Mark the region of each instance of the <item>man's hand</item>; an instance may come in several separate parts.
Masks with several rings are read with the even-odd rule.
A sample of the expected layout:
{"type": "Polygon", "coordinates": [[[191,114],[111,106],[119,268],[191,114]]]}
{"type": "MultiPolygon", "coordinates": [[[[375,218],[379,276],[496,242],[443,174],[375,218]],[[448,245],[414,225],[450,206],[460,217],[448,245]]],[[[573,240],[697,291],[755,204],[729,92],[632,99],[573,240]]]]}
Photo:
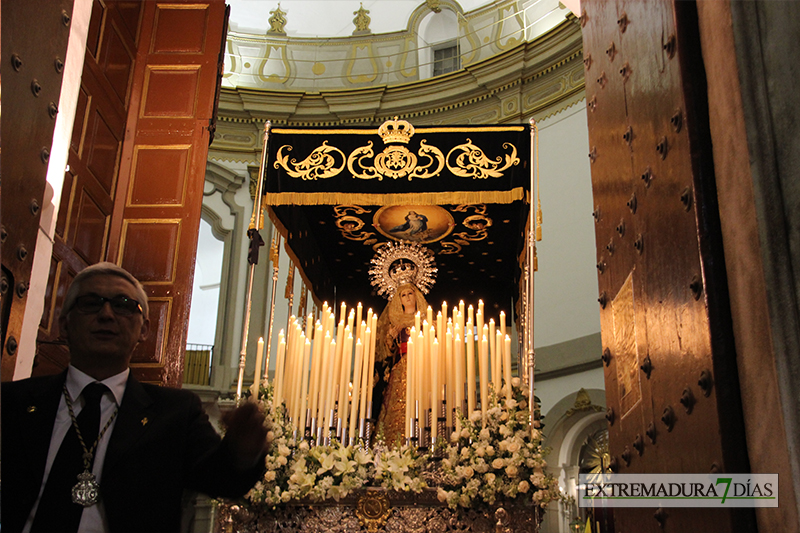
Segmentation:
{"type": "Polygon", "coordinates": [[[264,425],[264,415],[255,403],[246,402],[233,410],[223,415],[222,422],[226,428],[225,439],[234,455],[237,468],[245,469],[254,466],[259,457],[265,452],[268,444],[267,438],[268,430],[264,425]]]}

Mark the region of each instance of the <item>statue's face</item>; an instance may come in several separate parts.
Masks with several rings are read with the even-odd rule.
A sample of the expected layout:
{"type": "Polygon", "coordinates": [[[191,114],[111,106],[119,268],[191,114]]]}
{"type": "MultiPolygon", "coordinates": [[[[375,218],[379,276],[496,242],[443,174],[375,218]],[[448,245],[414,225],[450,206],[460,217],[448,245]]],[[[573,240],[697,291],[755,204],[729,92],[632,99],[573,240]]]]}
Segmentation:
{"type": "Polygon", "coordinates": [[[410,314],[416,312],[416,299],[414,291],[412,288],[406,287],[400,293],[400,298],[401,304],[405,313],[410,314]]]}

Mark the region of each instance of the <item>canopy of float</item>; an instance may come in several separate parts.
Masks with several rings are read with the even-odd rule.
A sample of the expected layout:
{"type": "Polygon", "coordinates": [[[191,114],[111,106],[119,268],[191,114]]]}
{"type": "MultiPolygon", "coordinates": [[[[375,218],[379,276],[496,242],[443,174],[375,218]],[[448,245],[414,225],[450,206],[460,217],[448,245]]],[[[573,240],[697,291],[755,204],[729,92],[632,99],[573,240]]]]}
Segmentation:
{"type": "Polygon", "coordinates": [[[436,307],[446,300],[451,306],[462,299],[472,305],[482,298],[488,310],[511,312],[520,294],[520,274],[525,254],[525,233],[530,211],[530,131],[528,126],[414,126],[404,121],[388,121],[379,127],[349,128],[273,128],[269,135],[263,202],[269,216],[286,241],[287,250],[318,302],[357,304],[379,310],[386,304],[370,283],[369,270],[377,249],[388,241],[404,240],[419,243],[432,251],[438,270],[437,280],[426,299],[436,307]]]}

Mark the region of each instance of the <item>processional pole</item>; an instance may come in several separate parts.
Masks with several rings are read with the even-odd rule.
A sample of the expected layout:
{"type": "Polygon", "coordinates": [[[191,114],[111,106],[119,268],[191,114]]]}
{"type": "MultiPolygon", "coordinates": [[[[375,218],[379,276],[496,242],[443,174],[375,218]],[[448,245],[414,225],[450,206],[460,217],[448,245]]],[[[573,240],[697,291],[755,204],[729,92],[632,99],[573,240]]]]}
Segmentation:
{"type": "Polygon", "coordinates": [[[531,429],[533,432],[535,416],[534,389],[535,353],[534,342],[534,274],[537,269],[536,241],[541,239],[541,224],[542,220],[541,205],[539,193],[538,144],[538,129],[535,119],[530,118],[530,156],[531,160],[530,173],[531,206],[527,239],[526,280],[525,311],[525,339],[524,346],[526,354],[525,365],[529,390],[529,420],[531,429]],[[534,212],[534,196],[536,201],[536,208],[534,212]]]}
{"type": "MultiPolygon", "coordinates": [[[[274,237],[270,252],[270,259],[273,265],[272,288],[270,303],[270,312],[267,332],[268,338],[265,359],[265,368],[263,376],[263,382],[265,386],[268,382],[269,365],[271,350],[271,343],[273,335],[274,318],[275,310],[275,300],[277,283],[279,275],[279,265],[281,237],[280,233],[276,232],[276,236],[274,237]]],[[[262,166],[264,164],[262,158],[262,166]]]]}
{"type": "Polygon", "coordinates": [[[245,309],[242,337],[242,344],[240,353],[238,383],[237,388],[237,402],[241,400],[243,380],[245,367],[252,298],[252,294],[255,271],[258,260],[259,248],[265,244],[258,231],[262,221],[261,216],[262,212],[261,199],[263,188],[264,174],[266,163],[269,134],[271,127],[271,121],[266,121],[264,125],[264,136],[261,161],[256,188],[250,225],[247,233],[250,240],[248,259],[249,266],[248,283],[246,292],[245,309]]]}

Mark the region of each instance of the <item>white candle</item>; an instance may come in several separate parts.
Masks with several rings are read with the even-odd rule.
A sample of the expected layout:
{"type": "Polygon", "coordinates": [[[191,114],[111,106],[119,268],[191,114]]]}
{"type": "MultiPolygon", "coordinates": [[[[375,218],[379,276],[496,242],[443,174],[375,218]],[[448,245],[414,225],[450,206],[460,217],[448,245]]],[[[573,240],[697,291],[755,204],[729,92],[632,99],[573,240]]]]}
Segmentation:
{"type": "Polygon", "coordinates": [[[405,432],[404,434],[406,438],[411,438],[411,421],[414,416],[413,406],[415,373],[414,340],[414,336],[415,330],[412,328],[410,337],[407,343],[406,368],[406,387],[405,432]]]}
{"type": "Polygon", "coordinates": [[[476,399],[475,395],[476,379],[474,344],[474,335],[471,321],[467,323],[467,327],[465,340],[466,346],[467,372],[467,419],[471,416],[476,406],[476,399]]]}
{"type": "Polygon", "coordinates": [[[488,340],[486,334],[481,336],[480,349],[480,356],[479,360],[480,364],[480,382],[481,404],[481,410],[483,425],[486,426],[486,418],[488,407],[488,340]]]}
{"type": "Polygon", "coordinates": [[[432,445],[436,442],[438,434],[438,418],[440,411],[440,406],[439,397],[440,393],[439,380],[439,348],[438,339],[433,338],[431,352],[431,437],[432,445]]]}
{"type": "Polygon", "coordinates": [[[511,338],[506,334],[504,341],[503,365],[504,377],[506,384],[507,398],[512,399],[511,374],[511,338]]]}
{"type": "MultiPolygon", "coordinates": [[[[459,413],[463,414],[464,376],[463,368],[464,362],[463,352],[464,348],[464,344],[460,335],[457,331],[454,340],[454,346],[455,372],[456,376],[455,383],[455,406],[458,410],[459,413]]],[[[456,418],[455,423],[456,431],[460,431],[461,427],[459,418],[456,418]]]]}
{"type": "Polygon", "coordinates": [[[363,364],[363,346],[360,339],[356,340],[355,357],[355,364],[353,368],[353,377],[352,381],[353,385],[353,393],[349,418],[349,439],[352,440],[356,435],[356,423],[358,416],[359,395],[360,393],[359,388],[360,384],[361,372],[363,364]]]}
{"type": "MultiPolygon", "coordinates": [[[[353,337],[350,328],[345,326],[345,339],[342,356],[342,369],[340,381],[339,400],[339,411],[338,415],[341,421],[341,428],[342,434],[346,430],[349,410],[348,407],[350,377],[352,361],[352,353],[353,337]]],[[[343,435],[338,435],[341,439],[343,435]]]]}
{"type": "Polygon", "coordinates": [[[445,344],[446,374],[445,384],[446,398],[445,402],[446,408],[446,428],[453,428],[453,408],[455,404],[455,377],[452,328],[448,327],[445,337],[445,344]]]}
{"type": "Polygon", "coordinates": [[[372,373],[369,358],[370,351],[369,346],[372,330],[365,325],[364,330],[364,357],[360,388],[361,392],[359,407],[359,418],[362,419],[366,418],[366,409],[369,395],[371,395],[371,391],[368,387],[369,383],[369,375],[372,373]]]}
{"type": "Polygon", "coordinates": [[[363,342],[362,315],[362,304],[359,302],[357,306],[355,321],[356,327],[356,334],[355,338],[363,342]]]}
{"type": "Polygon", "coordinates": [[[283,402],[283,391],[285,376],[285,364],[286,344],[284,336],[284,330],[279,331],[279,340],[277,354],[275,378],[273,380],[273,408],[277,408],[283,402]]]}
{"type": "Polygon", "coordinates": [[[313,343],[311,370],[311,380],[309,388],[309,401],[310,415],[312,419],[318,419],[318,409],[320,389],[320,381],[322,362],[322,348],[325,346],[321,321],[317,321],[313,343]]]}
{"type": "Polygon", "coordinates": [[[301,373],[301,383],[300,400],[298,404],[298,411],[297,421],[298,437],[302,439],[305,431],[306,423],[306,414],[308,402],[309,378],[309,371],[311,352],[311,341],[306,337],[303,349],[303,361],[301,373]]]}
{"type": "MultiPolygon", "coordinates": [[[[424,391],[425,387],[424,375],[425,375],[424,369],[425,349],[425,340],[423,332],[418,332],[417,341],[415,348],[415,358],[416,362],[415,367],[416,374],[415,385],[415,404],[418,408],[417,416],[418,414],[418,423],[420,427],[424,427],[424,415],[425,404],[424,399],[425,395],[424,391]]],[[[416,406],[414,411],[417,411],[416,406]]]]}
{"type": "MultiPolygon", "coordinates": [[[[371,309],[367,316],[371,319],[370,331],[372,332],[368,346],[369,350],[369,363],[367,367],[368,371],[368,382],[367,387],[368,401],[371,405],[374,388],[375,362],[376,341],[375,336],[377,332],[377,314],[372,314],[370,317],[371,309]]],[[[366,414],[372,418],[376,418],[376,413],[370,413],[372,412],[366,414]]]]}
{"type": "Polygon", "coordinates": [[[491,382],[495,390],[498,394],[501,386],[500,371],[500,359],[496,344],[496,329],[494,320],[490,319],[488,327],[488,334],[487,338],[489,342],[490,370],[491,382]]]}
{"type": "Polygon", "coordinates": [[[330,338],[330,334],[326,334],[325,338],[327,345],[325,352],[323,369],[324,391],[320,417],[323,430],[323,438],[328,437],[332,419],[331,415],[333,407],[333,398],[336,381],[335,373],[333,372],[336,347],[336,340],[330,338]]]}

